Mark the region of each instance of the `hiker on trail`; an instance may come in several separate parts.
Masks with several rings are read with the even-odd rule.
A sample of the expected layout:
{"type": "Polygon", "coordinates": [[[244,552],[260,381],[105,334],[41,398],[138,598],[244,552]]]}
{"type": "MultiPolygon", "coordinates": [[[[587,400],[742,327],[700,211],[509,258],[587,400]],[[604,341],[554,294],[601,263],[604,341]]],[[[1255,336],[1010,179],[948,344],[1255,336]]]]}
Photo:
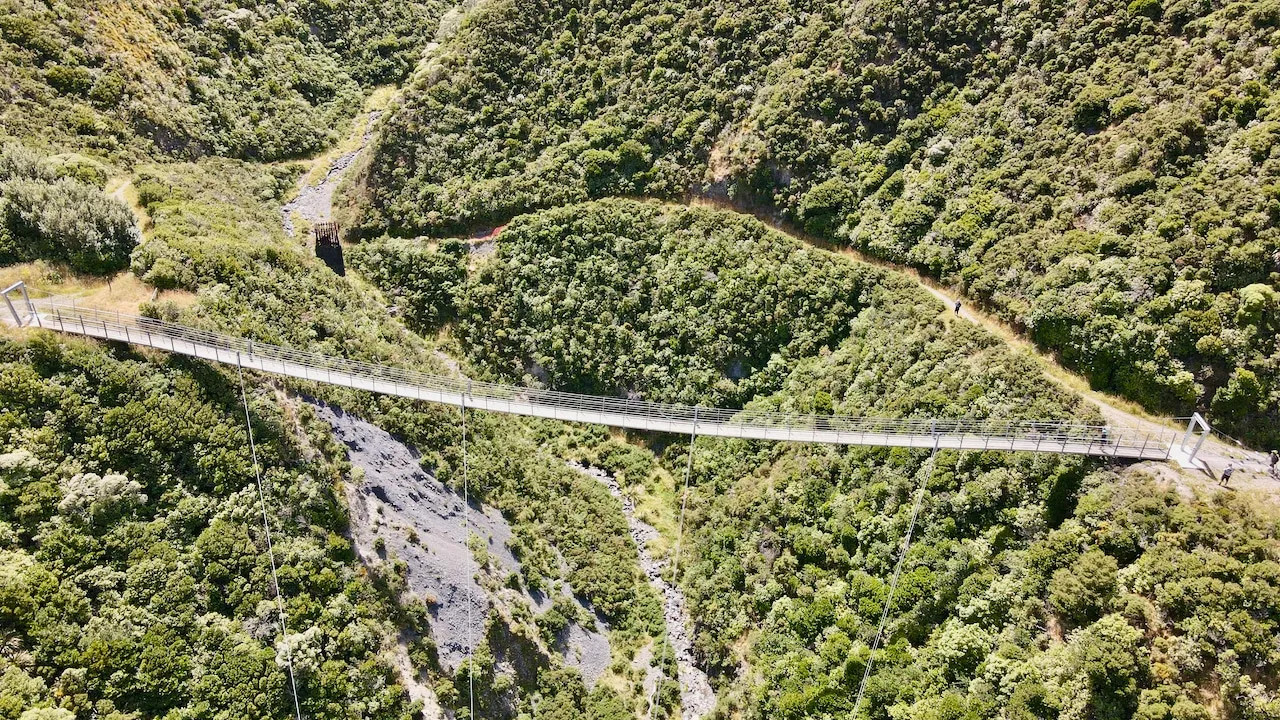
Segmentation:
{"type": "Polygon", "coordinates": [[[1223,471],[1220,479],[1219,484],[1223,486],[1228,486],[1231,477],[1235,471],[1234,464],[1229,464],[1223,471]]]}
{"type": "Polygon", "coordinates": [[[1278,476],[1277,473],[1277,464],[1280,463],[1280,453],[1275,450],[1271,450],[1269,458],[1270,468],[1270,474],[1274,477],[1278,476]]]}
{"type": "Polygon", "coordinates": [[[954,310],[955,314],[959,315],[961,310],[961,300],[956,300],[954,304],[954,310]]]}

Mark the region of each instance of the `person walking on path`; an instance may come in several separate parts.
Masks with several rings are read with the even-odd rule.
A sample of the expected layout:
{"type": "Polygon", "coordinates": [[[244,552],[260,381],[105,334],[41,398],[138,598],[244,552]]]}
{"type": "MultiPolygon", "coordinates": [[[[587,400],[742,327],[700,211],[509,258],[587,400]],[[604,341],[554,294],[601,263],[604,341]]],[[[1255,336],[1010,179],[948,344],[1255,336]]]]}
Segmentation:
{"type": "Polygon", "coordinates": [[[1280,477],[1277,472],[1277,464],[1280,463],[1280,453],[1275,450],[1271,450],[1269,457],[1270,473],[1273,477],[1280,477]]]}
{"type": "Polygon", "coordinates": [[[954,304],[954,311],[956,315],[959,315],[961,310],[962,304],[960,300],[956,300],[954,304]]]}
{"type": "Polygon", "coordinates": [[[1235,472],[1234,464],[1229,464],[1222,472],[1219,484],[1225,487],[1229,485],[1230,478],[1235,472]]]}

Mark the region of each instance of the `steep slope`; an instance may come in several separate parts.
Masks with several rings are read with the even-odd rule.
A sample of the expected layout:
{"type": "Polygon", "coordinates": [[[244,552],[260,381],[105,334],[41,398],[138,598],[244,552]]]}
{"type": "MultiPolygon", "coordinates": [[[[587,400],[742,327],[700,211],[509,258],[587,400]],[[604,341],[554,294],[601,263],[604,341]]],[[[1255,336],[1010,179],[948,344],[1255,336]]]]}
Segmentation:
{"type": "Polygon", "coordinates": [[[1275,97],[1266,79],[1275,73],[1275,2],[966,3],[919,6],[895,2],[731,3],[716,4],[512,0],[488,5],[449,43],[391,116],[366,181],[366,230],[437,234],[501,223],[523,211],[608,195],[721,195],[780,213],[819,235],[916,267],[956,285],[1102,387],[1164,412],[1211,411],[1217,425],[1261,443],[1275,443],[1280,420],[1275,341],[1280,313],[1275,97]]]}
{"type": "MultiPolygon", "coordinates": [[[[955,280],[1099,381],[1160,404],[1192,400],[1265,435],[1272,391],[1273,283],[1254,261],[1275,249],[1269,77],[1274,71],[1275,8],[1265,3],[899,5],[892,2],[638,5],[500,0],[482,5],[420,73],[363,171],[373,200],[363,230],[439,234],[512,221],[484,242],[381,240],[352,251],[353,277],[335,278],[279,226],[279,209],[300,168],[221,158],[139,165],[131,180],[154,225],[132,256],[129,302],[153,287],[181,292],[143,311],[273,343],[403,367],[653,398],[898,417],[1093,417],[1092,412],[983,330],[941,317],[934,299],[896,275],[811,251],[747,218],[629,201],[581,202],[598,195],[707,193],[773,209],[816,232],[955,280]]],[[[305,383],[248,378],[290,626],[278,639],[233,376],[201,363],[80,342],[4,337],[0,358],[0,630],[0,718],[290,717],[283,647],[295,658],[306,718],[415,717],[417,696],[462,719],[672,717],[704,706],[682,701],[678,673],[693,663],[717,692],[715,718],[848,718],[917,489],[923,511],[859,716],[882,718],[1014,717],[1196,719],[1276,715],[1277,520],[1245,493],[1184,488],[1187,498],[1134,472],[1080,459],[848,449],[648,436],[469,413],[305,383]],[[452,513],[464,474],[498,547],[452,532],[411,536],[452,513]],[[670,638],[661,600],[639,566],[673,568],[694,636],[670,638]],[[636,518],[657,531],[639,548],[618,497],[566,461],[607,470],[636,518]],[[317,418],[300,395],[348,412],[356,437],[317,418]],[[458,628],[457,588],[482,588],[472,627],[458,628]],[[463,575],[432,585],[432,545],[463,575]],[[587,662],[573,651],[589,626],[608,635],[587,662]],[[463,632],[475,632],[475,659],[462,662],[463,632]],[[680,485],[691,466],[687,516],[680,485]],[[374,437],[387,451],[353,448],[374,437]]],[[[88,4],[0,0],[0,58],[14,105],[0,126],[28,141],[131,161],[163,152],[276,158],[326,147],[369,83],[406,72],[434,15],[426,5],[349,2],[88,4]]],[[[102,162],[65,154],[23,163],[0,157],[4,263],[41,241],[40,255],[119,267],[138,237],[115,203],[101,202],[102,162]],[[37,234],[43,212],[81,207],[94,222],[37,234]]]]}
{"type": "Polygon", "coordinates": [[[336,141],[335,131],[358,110],[363,88],[403,80],[418,62],[448,4],[441,1],[383,3],[366,0],[242,3],[207,0],[191,3],[156,0],[113,2],[5,0],[0,6],[0,68],[7,80],[0,93],[6,107],[0,117],[0,133],[60,147],[85,148],[112,158],[129,159],[159,152],[188,157],[219,154],[271,160],[312,154],[336,141]]]}
{"type": "MultiPolygon", "coordinates": [[[[511,534],[497,533],[500,548],[462,538],[459,572],[478,567],[476,582],[485,589],[470,626],[457,623],[465,593],[430,595],[432,564],[418,562],[428,550],[412,541],[411,529],[430,543],[430,523],[418,527],[406,493],[421,493],[421,488],[387,486],[385,500],[369,500],[365,480],[352,473],[349,511],[352,522],[397,516],[399,529],[365,524],[352,532],[360,543],[381,535],[385,552],[361,552],[364,559],[377,558],[369,570],[415,621],[401,624],[414,674],[433,687],[443,709],[469,713],[473,671],[477,717],[513,719],[536,703],[574,713],[636,704],[639,694],[611,668],[659,633],[659,603],[638,572],[636,551],[625,536],[625,519],[604,488],[568,469],[545,441],[549,438],[589,447],[603,440],[602,434],[566,430],[555,425],[471,414],[466,423],[471,499],[505,513],[511,534]],[[599,617],[608,631],[606,668],[590,667],[595,686],[589,691],[568,650],[599,617]],[[464,632],[471,633],[476,645],[474,663],[457,663],[464,632]],[[590,606],[592,613],[560,601],[569,591],[590,606]],[[365,512],[371,503],[387,505],[386,514],[365,512]],[[551,598],[549,603],[529,602],[530,595],[551,598]]],[[[135,255],[134,271],[147,282],[196,291],[196,303],[185,310],[159,303],[146,310],[284,345],[435,372],[446,372],[431,342],[406,331],[369,287],[355,278],[338,278],[285,234],[263,187],[280,179],[256,165],[227,160],[204,160],[200,164],[143,168],[142,173],[167,190],[148,204],[155,228],[135,255]],[[225,184],[209,184],[210,176],[225,178],[225,184]]],[[[420,452],[420,471],[446,485],[441,498],[461,491],[463,483],[462,427],[456,410],[300,382],[288,389],[331,403],[402,439],[420,452]]],[[[352,463],[369,459],[351,451],[352,463]]],[[[413,475],[395,481],[413,484],[413,475]]],[[[436,552],[454,547],[436,543],[436,552]]]]}
{"type": "MultiPolygon", "coordinates": [[[[260,513],[244,456],[247,438],[235,428],[235,395],[225,373],[192,363],[40,337],[2,344],[0,447],[5,460],[0,506],[8,628],[14,629],[0,660],[0,713],[15,719],[23,709],[57,707],[76,714],[150,718],[193,705],[198,717],[287,717],[292,710],[264,583],[265,541],[251,523],[260,513]],[[173,546],[163,569],[142,565],[149,532],[173,546]],[[124,669],[161,664],[156,680],[123,678],[124,669]],[[146,632],[183,634],[185,645],[146,632]],[[200,554],[203,545],[216,546],[217,556],[200,554]]],[[[510,594],[513,586],[557,598],[571,588],[610,627],[602,661],[599,638],[583,637],[595,618],[572,601],[534,607],[508,602],[474,614],[475,664],[435,649],[459,646],[458,628],[433,615],[428,596],[401,556],[353,553],[347,525],[364,517],[344,504],[344,485],[363,487],[346,454],[294,394],[331,401],[404,436],[423,452],[423,470],[461,488],[460,430],[457,412],[303,383],[283,386],[250,377],[255,425],[267,463],[268,515],[276,525],[303,711],[310,717],[401,717],[416,712],[401,681],[453,712],[468,708],[473,670],[478,714],[487,718],[515,717],[536,702],[574,714],[608,712],[639,702],[639,696],[613,668],[658,634],[661,610],[641,575],[621,511],[599,483],[579,476],[541,446],[545,437],[570,437],[541,425],[471,417],[469,437],[472,495],[508,513],[513,537],[494,556],[519,555],[518,567],[486,560],[485,546],[464,545],[490,598],[510,594]],[[589,640],[596,660],[580,674],[572,649],[589,640]],[[589,671],[597,685],[589,692],[582,674],[589,671]]],[[[279,227],[277,201],[293,176],[254,163],[209,158],[198,163],[144,166],[133,180],[153,225],[134,257],[134,270],[146,283],[187,291],[185,303],[143,303],[142,311],[279,343],[436,372],[444,371],[430,342],[406,331],[365,284],[335,276],[279,227]]],[[[378,528],[363,527],[349,533],[360,543],[378,528]]],[[[584,433],[576,442],[591,446],[605,438],[584,433]]]]}
{"type": "MultiPolygon", "coordinates": [[[[721,718],[845,718],[851,714],[917,492],[923,491],[921,514],[858,717],[878,718],[1017,717],[1178,718],[1249,717],[1274,712],[1277,659],[1269,643],[1279,621],[1276,517],[1249,495],[1195,489],[1186,498],[1138,470],[1105,467],[1084,458],[942,452],[933,462],[922,452],[700,439],[695,443],[679,580],[695,625],[694,664],[712,677],[721,718]]],[[[951,320],[928,295],[900,277],[847,267],[847,259],[802,260],[803,245],[727,213],[617,200],[588,203],[518,218],[505,228],[452,303],[475,370],[538,381],[523,368],[571,359],[577,372],[544,374],[551,386],[606,388],[709,402],[729,397],[776,409],[882,416],[1043,418],[1090,412],[1022,356],[979,327],[951,320]],[[718,350],[744,338],[765,339],[779,323],[803,329],[811,316],[753,312],[752,303],[730,303],[743,316],[719,324],[715,298],[787,298],[766,283],[807,261],[809,281],[786,286],[859,291],[820,348],[771,344],[770,372],[735,373],[718,350]],[[632,358],[652,346],[671,352],[661,365],[696,367],[698,372],[656,374],[635,385],[616,374],[645,366],[632,358]],[[682,302],[702,296],[698,314],[682,314],[682,302]],[[654,282],[664,273],[697,283],[654,282]],[[590,343],[617,332],[624,342],[590,343]]],[[[685,439],[634,437],[631,445],[567,447],[569,456],[613,473],[620,491],[664,525],[662,543],[649,540],[651,557],[673,561],[681,481],[691,451],[685,439]]],[[[448,262],[442,253],[390,240],[373,244],[371,254],[448,262]]],[[[422,275],[378,275],[392,293],[413,291],[422,275]]],[[[674,703],[675,688],[668,684],[658,695],[674,703]]]]}
{"type": "Polygon", "coordinates": [[[294,712],[281,646],[291,647],[302,709],[309,717],[372,717],[400,720],[411,708],[379,654],[383,638],[410,621],[353,563],[336,488],[342,459],[324,428],[295,415],[271,393],[252,393],[254,429],[263,466],[289,634],[280,640],[273,587],[235,375],[185,361],[157,362],[118,350],[42,335],[23,341],[0,339],[0,501],[2,621],[6,634],[0,714],[14,719],[25,709],[55,706],[81,717],[163,717],[176,711],[209,718],[286,717],[294,712]]]}

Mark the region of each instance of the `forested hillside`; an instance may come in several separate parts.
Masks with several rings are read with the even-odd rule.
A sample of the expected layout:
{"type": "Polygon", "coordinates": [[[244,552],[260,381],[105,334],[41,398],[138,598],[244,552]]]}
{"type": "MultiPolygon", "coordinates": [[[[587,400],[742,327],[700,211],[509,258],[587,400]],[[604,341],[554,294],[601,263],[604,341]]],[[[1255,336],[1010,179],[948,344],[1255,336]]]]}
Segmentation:
{"type": "MultiPolygon", "coordinates": [[[[0,275],[77,299],[288,347],[437,374],[657,401],[892,418],[1101,420],[1094,407],[1046,376],[1040,362],[950,310],[908,276],[827,250],[844,244],[950,283],[1102,386],[1170,415],[1203,409],[1217,426],[1257,443],[1280,442],[1280,112],[1280,0],[908,3],[895,1],[483,0],[450,10],[442,0],[108,0],[0,0],[0,275]],[[338,213],[353,213],[346,277],[336,277],[282,221],[300,184],[354,167],[338,213]],[[684,204],[698,197],[770,216],[800,232],[786,235],[745,214],[684,204]],[[364,107],[375,145],[359,161],[351,119],[364,107]]],[[[1163,462],[1129,467],[1086,457],[824,446],[634,433],[452,408],[247,372],[243,408],[236,370],[165,353],[0,327],[0,720],[286,720],[296,715],[287,666],[292,662],[301,716],[318,720],[670,720],[688,715],[676,647],[686,638],[715,691],[701,720],[1253,720],[1280,716],[1280,515],[1245,484],[1223,489],[1163,462]],[[324,413],[354,417],[404,451],[409,505],[430,483],[456,542],[353,501],[378,495],[355,451],[324,413]],[[434,595],[412,581],[451,551],[467,595],[434,595]],[[888,593],[917,499],[921,509],[891,603],[888,593]],[[503,547],[478,535],[480,512],[505,531],[503,547]],[[282,631],[267,542],[271,541],[286,609],[282,631]],[[262,502],[245,424],[250,423],[261,465],[262,502]],[[589,659],[574,634],[599,640],[589,659]]]]}
{"type": "MultiPolygon", "coordinates": [[[[690,601],[700,659],[717,680],[723,718],[849,718],[917,488],[925,488],[922,514],[892,607],[886,648],[878,652],[859,718],[1076,718],[1168,720],[1269,717],[1278,710],[1271,688],[1278,670],[1273,640],[1279,619],[1275,513],[1231,494],[1185,498],[1141,472],[1103,468],[1085,459],[942,452],[931,462],[926,453],[702,439],[695,446],[683,584],[690,601]]],[[[1011,353],[994,337],[964,322],[940,322],[937,301],[898,277],[804,249],[796,241],[726,213],[624,201],[602,201],[537,213],[513,220],[452,302],[462,342],[481,369],[556,387],[703,401],[744,401],[781,410],[895,417],[1088,418],[1088,411],[1046,379],[1029,358],[1011,353]],[[805,291],[835,287],[849,296],[808,306],[805,291]],[[679,374],[641,371],[680,366],[679,374]],[[751,298],[779,301],[762,310],[751,298]]],[[[406,271],[376,276],[391,294],[424,285],[425,268],[451,267],[453,250],[408,249],[404,241],[381,241],[359,251],[406,271]]],[[[640,449],[629,456],[570,447],[569,452],[612,469],[641,497],[652,490],[657,466],[682,474],[689,446],[677,441],[651,462],[640,449]]]]}
{"type": "Polygon", "coordinates": [[[215,154],[270,160],[308,155],[330,146],[360,105],[364,87],[402,81],[415,66],[449,3],[438,0],[387,3],[374,0],[305,0],[301,2],[234,3],[221,0],[172,1],[6,0],[0,3],[0,73],[7,79],[0,88],[0,126],[8,135],[58,147],[84,147],[107,156],[126,159],[153,153],[192,157],[215,154]]]}
{"type": "Polygon", "coordinates": [[[503,230],[496,258],[483,264],[467,286],[457,330],[478,361],[507,375],[597,394],[634,396],[663,401],[735,406],[777,388],[792,362],[842,341],[853,318],[872,304],[887,304],[892,290],[911,297],[906,280],[809,250],[752,220],[707,210],[668,208],[626,201],[570,206],[519,219],[503,230]]]}
{"type": "MultiPolygon", "coordinates": [[[[0,677],[0,717],[16,718],[29,708],[55,706],[81,717],[162,718],[173,710],[207,718],[286,717],[293,711],[286,673],[275,648],[279,617],[274,601],[256,493],[235,377],[183,359],[162,362],[44,335],[25,344],[0,339],[0,436],[5,444],[0,457],[0,624],[4,632],[4,669],[0,677]]],[[[254,398],[257,440],[273,507],[291,509],[272,519],[293,646],[300,659],[300,701],[309,717],[403,718],[409,705],[390,668],[376,659],[384,638],[407,620],[353,564],[350,543],[342,536],[344,512],[335,495],[342,458],[325,432],[292,419],[270,395],[254,398]]],[[[63,719],[70,713],[35,716],[63,719]]]]}
{"type": "Polygon", "coordinates": [[[717,3],[545,0],[496,0],[481,7],[409,89],[366,173],[365,232],[444,234],[501,223],[524,211],[610,195],[715,196],[775,212],[815,235],[915,267],[953,284],[1103,387],[1170,414],[1209,411],[1216,425],[1259,442],[1277,442],[1280,416],[1276,339],[1280,321],[1280,208],[1275,78],[1278,5],[1272,0],[1228,3],[1196,0],[1034,4],[987,2],[917,5],[894,2],[717,3]]]}
{"type": "MultiPolygon", "coordinates": [[[[446,671],[436,657],[432,598],[406,594],[407,563],[391,554],[366,567],[354,555],[342,488],[360,477],[300,397],[330,401],[399,434],[423,453],[422,465],[451,485],[462,487],[461,428],[456,410],[311,384],[281,385],[250,375],[249,390],[288,621],[289,639],[280,642],[261,518],[234,374],[192,361],[40,335],[30,340],[0,338],[0,623],[6,633],[0,657],[0,717],[18,720],[107,717],[119,720],[184,716],[222,720],[293,717],[283,648],[294,657],[303,714],[312,718],[417,717],[404,686],[413,681],[432,689],[441,704],[469,718],[471,667],[475,668],[477,718],[514,718],[536,703],[549,716],[626,720],[642,692],[625,675],[636,650],[661,636],[655,597],[639,575],[620,509],[602,486],[565,467],[564,455],[628,456],[607,433],[473,414],[469,420],[470,493],[509,515],[522,568],[519,577],[481,577],[497,595],[512,586],[555,596],[564,587],[610,624],[620,669],[610,684],[588,692],[578,671],[566,666],[555,637],[581,612],[572,601],[536,615],[523,605],[475,617],[476,662],[446,671]],[[389,662],[387,649],[401,638],[410,643],[407,676],[389,662]]],[[[335,278],[320,261],[283,235],[274,203],[291,178],[254,163],[210,158],[197,163],[140,166],[134,178],[152,227],[133,255],[133,272],[150,285],[193,292],[188,303],[150,302],[141,311],[270,342],[433,372],[445,372],[429,341],[407,332],[363,282],[335,278]]]]}
{"type": "Polygon", "coordinates": [[[701,624],[698,641],[708,663],[725,669],[726,695],[759,718],[849,718],[900,540],[907,526],[913,488],[925,484],[926,502],[892,607],[888,646],[878,654],[859,717],[939,720],[946,718],[1258,718],[1274,716],[1276,589],[1280,585],[1271,551],[1276,541],[1276,519],[1230,494],[1188,500],[1140,475],[1097,471],[1081,462],[942,453],[933,465],[918,455],[809,448],[770,449],[739,442],[716,442],[697,448],[696,560],[685,579],[701,624]],[[754,679],[731,685],[729,677],[754,679]]]}
{"type": "MultiPolygon", "coordinates": [[[[850,710],[917,482],[926,484],[924,515],[861,712],[872,718],[1019,717],[1264,717],[1273,711],[1276,519],[1244,498],[1184,499],[1137,474],[1103,471],[1083,460],[943,453],[931,464],[922,453],[698,441],[681,581],[690,600],[699,658],[717,680],[723,717],[845,717],[850,710]]],[[[9,640],[0,692],[8,718],[34,706],[146,719],[185,706],[198,717],[288,716],[289,697],[266,624],[272,617],[242,435],[235,424],[233,377],[197,364],[47,339],[5,344],[4,474],[9,640]],[[256,681],[251,708],[233,688],[256,681]]],[[[695,370],[683,375],[621,376],[610,348],[582,347],[568,372],[545,378],[558,386],[627,387],[652,396],[767,403],[780,409],[894,416],[1060,417],[1085,414],[1079,404],[995,338],[963,322],[946,322],[933,299],[901,278],[825,255],[728,213],[613,201],[536,214],[513,223],[450,291],[414,295],[414,307],[456,331],[476,371],[510,377],[548,353],[543,347],[596,311],[570,290],[587,279],[619,282],[613,307],[637,351],[697,332],[662,360],[695,370]],[[682,309],[699,292],[737,318],[729,324],[682,309]],[[546,302],[519,313],[507,302],[515,291],[546,302]],[[842,304],[806,294],[856,288],[842,304]],[[791,301],[760,310],[743,299],[768,296],[791,301]],[[734,361],[787,355],[793,365],[734,361]],[[777,278],[807,278],[778,295],[777,278]]],[[[575,717],[618,720],[644,714],[648,695],[629,664],[660,630],[650,589],[638,578],[617,507],[599,485],[563,468],[563,458],[581,459],[612,470],[634,494],[673,509],[688,444],[656,438],[630,445],[605,433],[471,414],[471,488],[512,519],[524,573],[503,583],[541,589],[565,583],[613,625],[611,680],[590,692],[548,650],[564,614],[489,615],[475,661],[478,717],[575,717]]],[[[135,254],[134,272],[154,283],[198,291],[191,308],[156,304],[151,311],[296,347],[437,370],[429,342],[406,333],[359,281],[337,279],[282,237],[263,198],[275,176],[249,163],[218,161],[140,169],[137,184],[156,183],[146,203],[155,227],[135,254]]],[[[352,476],[326,434],[264,387],[252,399],[275,509],[284,580],[308,717],[399,716],[411,710],[377,648],[398,631],[433,632],[424,600],[403,596],[405,564],[393,557],[363,572],[354,567],[335,488],[352,476]]],[[[339,403],[412,441],[438,476],[459,482],[460,440],[456,411],[303,384],[288,388],[339,403]]],[[[433,250],[388,240],[360,251],[390,257],[372,277],[394,294],[437,277],[459,278],[457,242],[433,250]]],[[[413,644],[414,669],[446,705],[468,717],[468,666],[442,673],[425,638],[413,644]]],[[[658,699],[668,712],[678,696],[668,682],[658,699]]]]}

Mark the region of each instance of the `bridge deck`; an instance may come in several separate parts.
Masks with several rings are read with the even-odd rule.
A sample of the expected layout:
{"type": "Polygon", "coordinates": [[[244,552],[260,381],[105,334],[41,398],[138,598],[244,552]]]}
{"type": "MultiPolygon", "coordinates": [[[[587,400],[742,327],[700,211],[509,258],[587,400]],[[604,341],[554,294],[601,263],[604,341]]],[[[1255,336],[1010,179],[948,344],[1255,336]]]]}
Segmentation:
{"type": "Polygon", "coordinates": [[[1011,422],[970,419],[948,420],[874,418],[696,407],[524,388],[428,374],[266,345],[163,321],[36,301],[28,324],[67,333],[133,344],[291,377],[379,393],[489,411],[658,432],[708,435],[778,441],[794,441],[850,445],[994,451],[1019,451],[1090,455],[1132,459],[1169,459],[1173,438],[1066,422],[1011,422]]]}

